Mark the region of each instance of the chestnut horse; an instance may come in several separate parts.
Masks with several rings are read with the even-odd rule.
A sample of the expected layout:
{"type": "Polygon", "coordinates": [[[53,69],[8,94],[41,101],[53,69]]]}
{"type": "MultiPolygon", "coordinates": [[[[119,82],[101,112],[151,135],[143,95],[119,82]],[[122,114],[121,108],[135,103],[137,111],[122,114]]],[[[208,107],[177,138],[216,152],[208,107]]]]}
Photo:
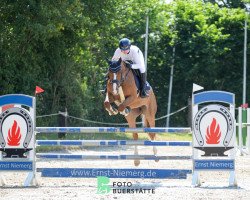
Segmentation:
{"type": "MultiPolygon", "coordinates": [[[[143,115],[144,123],[144,127],[155,127],[155,116],[157,109],[157,105],[155,96],[151,86],[149,92],[149,97],[145,98],[141,98],[139,94],[139,90],[137,88],[133,71],[132,70],[127,63],[126,63],[120,59],[117,61],[109,61],[109,66],[108,77],[106,99],[105,97],[104,105],[105,109],[109,112],[110,115],[115,115],[119,113],[124,115],[128,123],[130,128],[136,128],[136,118],[141,115],[143,115]],[[118,107],[117,110],[111,103],[115,103],[118,107]]],[[[151,140],[155,140],[157,134],[153,133],[148,133],[151,140]]],[[[133,133],[133,139],[138,141],[138,133],[133,133]]],[[[134,160],[134,165],[137,166],[141,163],[139,159],[134,160]]],[[[154,155],[158,154],[157,153],[157,149],[154,145],[153,150],[154,155]]],[[[135,148],[134,155],[138,155],[138,149],[136,145],[135,148]]]]}

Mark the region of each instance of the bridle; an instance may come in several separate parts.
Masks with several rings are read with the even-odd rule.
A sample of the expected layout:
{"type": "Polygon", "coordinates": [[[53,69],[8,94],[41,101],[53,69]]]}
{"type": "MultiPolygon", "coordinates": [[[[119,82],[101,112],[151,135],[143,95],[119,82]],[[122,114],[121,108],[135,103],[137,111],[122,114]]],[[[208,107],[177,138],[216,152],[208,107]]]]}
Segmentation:
{"type": "MultiPolygon", "coordinates": [[[[126,73],[124,77],[122,71],[121,74],[121,80],[117,80],[116,78],[117,74],[117,71],[116,73],[114,73],[111,71],[114,75],[114,77],[111,81],[110,79],[110,84],[113,84],[111,85],[116,84],[117,84],[117,88],[119,88],[121,85],[122,87],[122,85],[127,78],[128,75],[131,69],[132,68],[128,68],[127,72],[126,73]]],[[[121,69],[118,71],[118,72],[121,71],[121,69]]],[[[125,68],[127,68],[126,66],[125,68]]]]}

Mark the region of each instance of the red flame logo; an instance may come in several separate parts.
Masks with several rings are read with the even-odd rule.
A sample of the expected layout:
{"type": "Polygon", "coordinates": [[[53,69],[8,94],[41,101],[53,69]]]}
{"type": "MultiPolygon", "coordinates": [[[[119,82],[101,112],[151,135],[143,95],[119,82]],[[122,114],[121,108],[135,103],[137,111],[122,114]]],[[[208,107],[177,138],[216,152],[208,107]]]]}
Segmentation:
{"type": "Polygon", "coordinates": [[[218,144],[220,142],[221,132],[219,123],[217,126],[217,122],[215,118],[213,118],[211,125],[210,123],[210,128],[208,125],[207,129],[206,140],[207,144],[218,144]]]}
{"type": "Polygon", "coordinates": [[[14,122],[12,126],[8,131],[8,136],[7,141],[8,139],[8,145],[11,146],[18,146],[20,143],[21,136],[20,131],[20,127],[18,126],[16,121],[14,119],[14,122]]]}

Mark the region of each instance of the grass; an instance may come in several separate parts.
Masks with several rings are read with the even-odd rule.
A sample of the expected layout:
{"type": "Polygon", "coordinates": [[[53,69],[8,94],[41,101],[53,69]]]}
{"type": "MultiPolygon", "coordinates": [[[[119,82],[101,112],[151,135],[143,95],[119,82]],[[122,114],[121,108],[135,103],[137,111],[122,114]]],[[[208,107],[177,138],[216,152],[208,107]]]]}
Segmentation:
{"type": "MultiPolygon", "coordinates": [[[[76,134],[70,133],[72,134],[67,134],[65,139],[63,140],[133,140],[133,138],[132,133],[92,133],[88,134],[84,133],[74,133],[76,134]]],[[[192,141],[192,134],[190,133],[170,133],[166,134],[157,134],[156,136],[156,140],[161,141],[192,141]]],[[[62,150],[66,148],[69,149],[68,147],[62,146],[38,146],[37,148],[37,152],[51,151],[62,150]]],[[[63,139],[58,139],[58,135],[55,133],[51,134],[53,133],[48,134],[42,133],[44,134],[37,134],[36,139],[39,140],[61,140],[63,139]]],[[[149,136],[145,133],[141,133],[140,135],[139,133],[139,140],[149,140],[149,136]]],[[[74,147],[70,147],[70,149],[78,149],[80,148],[76,146],[74,147]]]]}

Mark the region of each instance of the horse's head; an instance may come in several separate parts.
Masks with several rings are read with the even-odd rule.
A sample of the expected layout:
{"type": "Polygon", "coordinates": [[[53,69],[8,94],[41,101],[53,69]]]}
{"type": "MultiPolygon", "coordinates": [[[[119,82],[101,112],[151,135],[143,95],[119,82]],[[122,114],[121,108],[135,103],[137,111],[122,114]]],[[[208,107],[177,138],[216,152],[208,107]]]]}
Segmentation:
{"type": "Polygon", "coordinates": [[[112,91],[113,95],[118,95],[119,91],[119,88],[124,80],[124,76],[123,76],[125,68],[125,64],[126,63],[122,62],[121,58],[117,61],[108,61],[109,65],[109,72],[108,74],[109,78],[109,82],[112,86],[112,91]]]}

